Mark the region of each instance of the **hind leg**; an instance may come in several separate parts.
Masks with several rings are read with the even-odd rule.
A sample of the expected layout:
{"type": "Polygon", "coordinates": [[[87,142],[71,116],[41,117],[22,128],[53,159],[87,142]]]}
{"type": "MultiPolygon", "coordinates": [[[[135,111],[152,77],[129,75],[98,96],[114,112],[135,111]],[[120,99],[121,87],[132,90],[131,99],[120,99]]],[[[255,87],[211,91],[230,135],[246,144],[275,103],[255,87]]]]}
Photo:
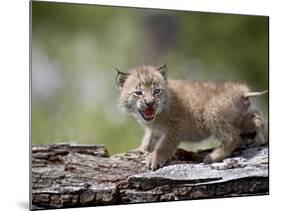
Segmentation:
{"type": "Polygon", "coordinates": [[[215,149],[209,154],[205,157],[204,162],[205,163],[210,163],[223,160],[225,158],[231,155],[231,154],[235,149],[239,147],[241,140],[239,133],[239,131],[235,128],[233,128],[222,133],[225,133],[221,135],[220,135],[223,141],[219,147],[215,149]]]}
{"type": "Polygon", "coordinates": [[[242,134],[245,133],[251,133],[255,132],[256,133],[255,142],[258,145],[266,144],[268,141],[268,130],[266,121],[264,119],[259,111],[255,110],[251,111],[249,111],[243,119],[240,127],[242,134]]]}

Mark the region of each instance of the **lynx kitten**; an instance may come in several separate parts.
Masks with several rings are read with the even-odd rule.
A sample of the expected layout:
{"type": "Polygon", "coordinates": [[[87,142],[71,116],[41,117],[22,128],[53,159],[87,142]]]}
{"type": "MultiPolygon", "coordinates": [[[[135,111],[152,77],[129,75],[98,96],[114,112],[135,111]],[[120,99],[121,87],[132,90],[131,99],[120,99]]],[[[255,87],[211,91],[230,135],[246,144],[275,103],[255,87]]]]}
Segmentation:
{"type": "Polygon", "coordinates": [[[198,81],[168,80],[166,65],[159,67],[147,66],[143,66],[132,69],[127,73],[123,73],[118,70],[117,81],[120,91],[119,103],[124,110],[134,116],[145,128],[145,133],[141,145],[138,149],[150,152],[147,161],[148,167],[154,170],[164,165],[167,160],[171,158],[180,142],[197,142],[212,136],[222,141],[221,145],[204,158],[204,162],[208,163],[220,161],[231,154],[239,145],[241,140],[240,135],[244,133],[256,132],[255,142],[259,144],[263,144],[267,142],[267,126],[259,111],[250,109],[250,97],[258,96],[267,92],[250,92],[248,86],[242,83],[226,81],[198,81]]]}

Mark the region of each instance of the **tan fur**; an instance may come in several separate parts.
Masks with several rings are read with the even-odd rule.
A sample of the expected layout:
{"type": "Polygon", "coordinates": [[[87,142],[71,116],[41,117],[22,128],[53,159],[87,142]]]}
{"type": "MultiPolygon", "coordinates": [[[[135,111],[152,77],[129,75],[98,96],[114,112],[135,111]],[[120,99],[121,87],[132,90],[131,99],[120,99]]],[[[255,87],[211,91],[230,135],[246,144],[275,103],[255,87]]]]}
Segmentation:
{"type": "Polygon", "coordinates": [[[213,136],[222,141],[221,146],[216,149],[205,158],[205,162],[208,163],[221,160],[230,155],[240,144],[240,133],[247,132],[257,131],[257,142],[264,143],[267,141],[267,133],[264,120],[259,112],[249,110],[250,102],[247,93],[251,93],[247,85],[238,82],[222,81],[198,81],[166,80],[166,65],[158,68],[150,66],[143,66],[129,70],[129,74],[118,72],[117,81],[120,88],[120,95],[119,102],[122,108],[136,117],[139,122],[145,126],[145,134],[139,149],[151,152],[147,159],[147,165],[153,170],[163,166],[168,159],[172,156],[176,148],[180,142],[196,142],[207,138],[213,136]],[[150,121],[146,121],[138,110],[146,109],[148,102],[153,102],[153,108],[157,110],[154,119],[150,121]],[[154,89],[161,89],[161,93],[154,96],[154,89]],[[142,95],[136,95],[136,91],[141,91],[142,95]]]}

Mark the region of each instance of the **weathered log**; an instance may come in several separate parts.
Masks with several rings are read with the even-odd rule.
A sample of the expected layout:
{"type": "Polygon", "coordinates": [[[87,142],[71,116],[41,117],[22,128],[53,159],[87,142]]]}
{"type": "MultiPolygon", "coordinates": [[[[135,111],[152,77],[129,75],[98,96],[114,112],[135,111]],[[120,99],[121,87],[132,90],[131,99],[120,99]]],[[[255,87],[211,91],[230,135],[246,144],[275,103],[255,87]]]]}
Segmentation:
{"type": "Polygon", "coordinates": [[[36,145],[32,146],[32,201],[33,209],[46,208],[78,207],[85,206],[95,206],[109,204],[119,204],[143,202],[149,202],[220,197],[240,196],[249,195],[261,195],[268,194],[269,189],[268,172],[268,148],[265,146],[240,149],[233,154],[231,158],[227,158],[222,162],[206,165],[202,163],[202,158],[208,151],[196,153],[188,152],[178,148],[175,158],[169,162],[167,166],[153,172],[145,167],[145,158],[146,154],[139,151],[133,151],[109,157],[108,153],[104,146],[89,145],[57,144],[55,145],[36,145]]]}

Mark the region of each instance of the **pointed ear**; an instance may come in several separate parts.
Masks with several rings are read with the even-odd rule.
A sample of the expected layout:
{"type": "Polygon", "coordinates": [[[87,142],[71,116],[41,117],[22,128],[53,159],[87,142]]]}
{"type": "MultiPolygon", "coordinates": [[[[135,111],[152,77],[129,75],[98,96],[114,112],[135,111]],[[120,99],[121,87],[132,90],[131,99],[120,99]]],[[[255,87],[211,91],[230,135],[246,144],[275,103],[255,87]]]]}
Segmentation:
{"type": "Polygon", "coordinates": [[[119,70],[116,68],[114,69],[117,71],[117,75],[116,80],[117,84],[121,90],[121,88],[122,88],[129,74],[128,73],[124,73],[119,70]]]}
{"type": "Polygon", "coordinates": [[[161,74],[164,78],[166,81],[167,77],[167,67],[166,62],[165,64],[157,68],[156,68],[161,74]]]}

